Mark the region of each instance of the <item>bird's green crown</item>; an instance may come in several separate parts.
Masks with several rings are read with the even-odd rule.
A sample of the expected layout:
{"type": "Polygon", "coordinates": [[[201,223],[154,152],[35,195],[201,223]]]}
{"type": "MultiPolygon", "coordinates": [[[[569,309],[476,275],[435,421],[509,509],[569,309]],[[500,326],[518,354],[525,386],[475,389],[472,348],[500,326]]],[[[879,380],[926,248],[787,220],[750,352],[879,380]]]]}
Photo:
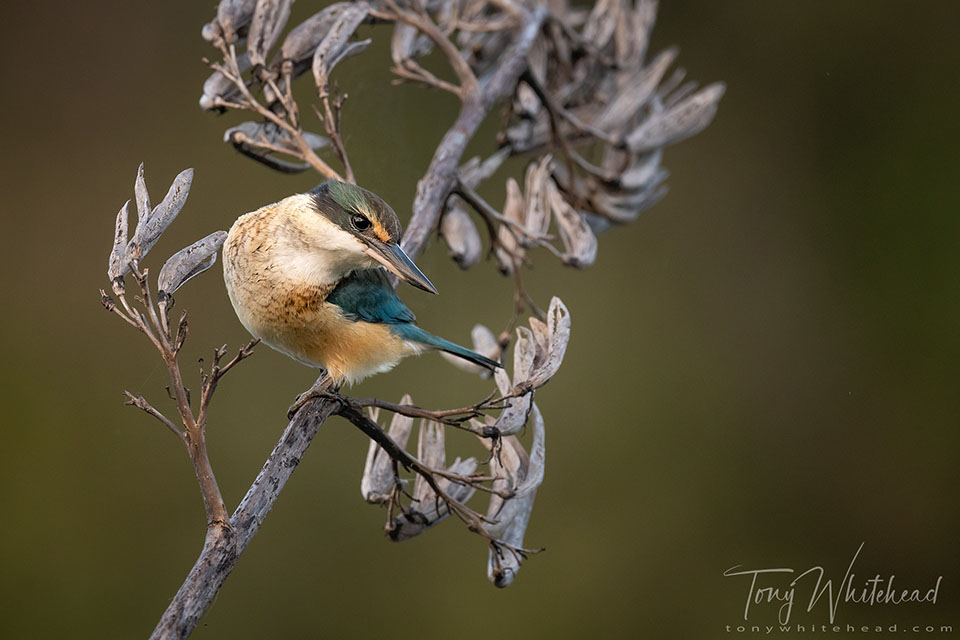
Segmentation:
{"type": "Polygon", "coordinates": [[[373,192],[352,184],[330,179],[319,185],[309,192],[317,211],[345,230],[355,235],[375,237],[385,243],[399,243],[402,229],[397,215],[385,201],[373,192]]]}

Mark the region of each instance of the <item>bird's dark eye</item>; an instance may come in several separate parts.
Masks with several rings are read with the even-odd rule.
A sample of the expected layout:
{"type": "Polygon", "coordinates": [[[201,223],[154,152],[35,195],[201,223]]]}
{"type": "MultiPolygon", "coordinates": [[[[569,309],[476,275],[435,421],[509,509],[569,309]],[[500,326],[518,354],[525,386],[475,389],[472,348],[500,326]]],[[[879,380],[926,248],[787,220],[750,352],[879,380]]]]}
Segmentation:
{"type": "Polygon", "coordinates": [[[371,227],[371,223],[369,219],[362,215],[358,214],[353,214],[351,217],[351,222],[355,229],[361,231],[365,231],[371,227]]]}

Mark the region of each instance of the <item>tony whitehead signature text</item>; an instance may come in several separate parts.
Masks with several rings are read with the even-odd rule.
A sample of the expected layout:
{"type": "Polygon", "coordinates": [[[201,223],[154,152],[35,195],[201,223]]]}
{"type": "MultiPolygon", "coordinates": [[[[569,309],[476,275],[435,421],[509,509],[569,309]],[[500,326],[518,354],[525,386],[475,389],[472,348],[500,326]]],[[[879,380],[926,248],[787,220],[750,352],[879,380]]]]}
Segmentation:
{"type": "Polygon", "coordinates": [[[749,619],[751,606],[766,603],[779,603],[778,616],[781,625],[789,622],[798,588],[803,591],[810,589],[806,609],[809,613],[826,596],[830,624],[834,622],[839,604],[849,602],[871,605],[896,605],[907,602],[923,602],[936,603],[943,576],[939,576],[933,586],[927,589],[916,588],[906,589],[894,585],[895,575],[885,578],[878,574],[871,578],[858,580],[854,571],[854,566],[865,543],[861,544],[853,556],[842,579],[835,588],[833,578],[826,578],[823,566],[814,566],[800,573],[791,568],[775,568],[743,569],[740,564],[724,571],[723,576],[747,576],[749,584],[744,611],[744,621],[749,619]],[[795,576],[785,586],[782,579],[778,581],[779,586],[770,586],[772,582],[784,574],[795,576]]]}

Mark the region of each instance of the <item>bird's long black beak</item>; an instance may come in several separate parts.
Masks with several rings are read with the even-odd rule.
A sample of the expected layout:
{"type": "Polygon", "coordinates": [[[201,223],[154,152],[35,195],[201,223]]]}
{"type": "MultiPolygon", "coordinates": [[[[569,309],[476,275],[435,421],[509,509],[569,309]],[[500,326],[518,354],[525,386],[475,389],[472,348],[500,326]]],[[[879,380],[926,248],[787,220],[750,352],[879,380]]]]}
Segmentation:
{"type": "Polygon", "coordinates": [[[437,289],[404,252],[397,243],[369,243],[370,250],[369,255],[380,263],[390,271],[409,284],[423,290],[438,295],[437,289]]]}

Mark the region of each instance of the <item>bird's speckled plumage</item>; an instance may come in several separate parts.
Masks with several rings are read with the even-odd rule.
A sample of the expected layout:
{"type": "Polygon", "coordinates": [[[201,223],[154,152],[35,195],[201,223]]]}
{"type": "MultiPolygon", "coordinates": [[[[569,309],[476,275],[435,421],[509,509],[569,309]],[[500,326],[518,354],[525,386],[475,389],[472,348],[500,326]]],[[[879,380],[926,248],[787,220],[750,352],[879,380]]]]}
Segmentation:
{"type": "Polygon", "coordinates": [[[390,206],[370,191],[330,180],[307,194],[297,194],[240,217],[231,229],[223,248],[224,275],[229,297],[244,328],[270,346],[307,365],[325,368],[336,383],[355,382],[369,375],[388,370],[403,358],[432,348],[445,350],[488,367],[500,365],[464,348],[434,336],[414,325],[414,316],[393,291],[380,267],[382,263],[421,288],[433,287],[406,257],[397,258],[400,223],[390,206]]]}

